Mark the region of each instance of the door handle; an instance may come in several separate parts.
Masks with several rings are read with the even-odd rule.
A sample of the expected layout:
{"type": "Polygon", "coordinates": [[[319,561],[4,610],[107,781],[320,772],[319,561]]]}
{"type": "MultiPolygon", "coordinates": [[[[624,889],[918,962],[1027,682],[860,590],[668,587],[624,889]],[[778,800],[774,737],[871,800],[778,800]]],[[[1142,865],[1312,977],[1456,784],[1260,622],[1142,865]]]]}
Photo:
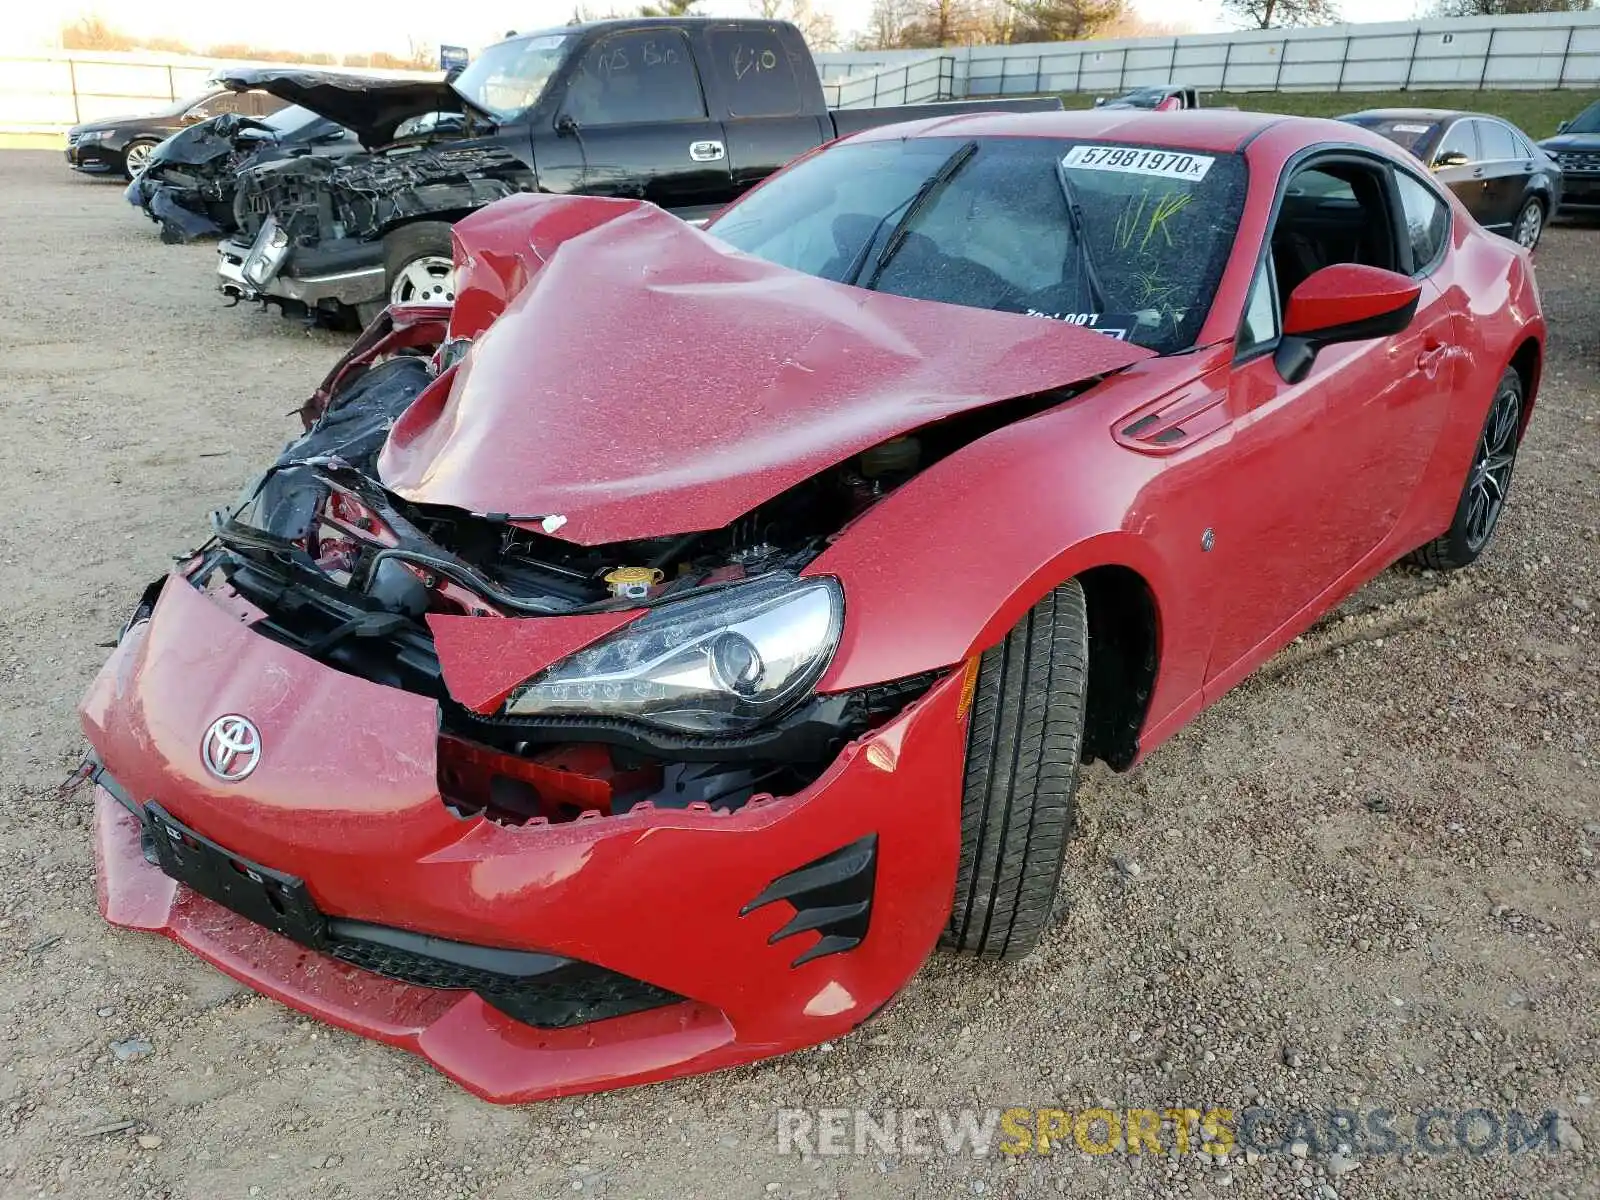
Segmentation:
{"type": "Polygon", "coordinates": [[[703,140],[692,142],[689,147],[689,155],[692,161],[699,162],[714,162],[723,160],[726,152],[723,142],[714,140],[703,140]]]}
{"type": "Polygon", "coordinates": [[[1430,380],[1435,378],[1442,362],[1452,347],[1447,344],[1431,341],[1425,342],[1425,348],[1416,355],[1416,369],[1430,380]]]}
{"type": "Polygon", "coordinates": [[[1483,167],[1479,167],[1473,170],[1473,178],[1482,178],[1486,172],[1483,167]]]}

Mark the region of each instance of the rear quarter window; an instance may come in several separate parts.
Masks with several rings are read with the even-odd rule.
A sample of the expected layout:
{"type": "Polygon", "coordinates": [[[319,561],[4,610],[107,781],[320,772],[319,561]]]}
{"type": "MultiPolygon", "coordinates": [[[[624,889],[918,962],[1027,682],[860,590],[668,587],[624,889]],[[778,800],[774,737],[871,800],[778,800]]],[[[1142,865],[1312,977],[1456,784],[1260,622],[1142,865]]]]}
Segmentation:
{"type": "Polygon", "coordinates": [[[706,40],[713,64],[712,69],[726,99],[730,113],[734,117],[773,117],[798,115],[802,109],[801,94],[794,67],[775,29],[729,29],[712,30],[706,40]]]}

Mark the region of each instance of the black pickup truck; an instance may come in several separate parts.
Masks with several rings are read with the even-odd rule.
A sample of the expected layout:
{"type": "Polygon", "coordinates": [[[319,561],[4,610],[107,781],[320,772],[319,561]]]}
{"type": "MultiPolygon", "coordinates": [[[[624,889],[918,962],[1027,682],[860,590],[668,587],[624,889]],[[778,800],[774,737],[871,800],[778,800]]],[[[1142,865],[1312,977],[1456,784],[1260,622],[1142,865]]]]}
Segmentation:
{"type": "Polygon", "coordinates": [[[218,249],[223,292],[365,322],[388,304],[453,300],[450,223],[518,190],[644,198],[689,220],[709,215],[795,157],[837,137],[884,124],[971,111],[1059,109],[1056,98],[950,103],[860,110],[828,111],[814,62],[797,27],[784,22],[720,18],[637,18],[603,21],[518,36],[494,44],[451,81],[388,81],[315,73],[254,70],[221,77],[226,87],[267,91],[353,129],[369,152],[336,160],[315,156],[276,161],[241,173],[234,199],[239,234],[218,249]],[[399,124],[422,113],[461,114],[425,146],[393,142],[399,124]]]}

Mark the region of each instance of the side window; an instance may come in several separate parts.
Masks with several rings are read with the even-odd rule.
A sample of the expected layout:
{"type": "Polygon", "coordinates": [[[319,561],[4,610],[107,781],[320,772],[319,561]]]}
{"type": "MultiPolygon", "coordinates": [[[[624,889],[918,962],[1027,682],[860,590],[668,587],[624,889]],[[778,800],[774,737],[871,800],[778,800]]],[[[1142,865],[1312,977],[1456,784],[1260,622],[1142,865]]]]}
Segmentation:
{"type": "Polygon", "coordinates": [[[1469,120],[1459,120],[1444,135],[1434,159],[1436,165],[1443,164],[1448,156],[1457,153],[1464,154],[1466,162],[1475,162],[1481,159],[1476,131],[1477,122],[1469,120]]]}
{"type": "Polygon", "coordinates": [[[570,80],[564,112],[581,125],[662,122],[706,117],[706,109],[698,75],[685,37],[677,31],[648,29],[621,33],[599,40],[584,54],[570,80]]]}
{"type": "Polygon", "coordinates": [[[241,106],[241,97],[233,93],[225,92],[205,99],[192,106],[186,115],[190,120],[198,121],[205,120],[227,113],[242,111],[241,106]]]}
{"type": "Polygon", "coordinates": [[[1343,159],[1301,169],[1288,182],[1271,235],[1271,249],[1281,313],[1294,289],[1314,272],[1336,263],[1357,263],[1396,271],[1401,265],[1385,175],[1387,168],[1343,159]]]}
{"type": "Polygon", "coordinates": [[[1449,238],[1450,226],[1450,209],[1430,189],[1404,171],[1396,171],[1395,175],[1412,251],[1414,269],[1419,275],[1429,269],[1443,250],[1449,238]]]}
{"type": "Polygon", "coordinates": [[[1275,290],[1276,284],[1274,265],[1270,251],[1262,263],[1253,282],[1237,341],[1236,352],[1239,357],[1244,357],[1276,341],[1279,335],[1279,305],[1275,290]]]}
{"type": "Polygon", "coordinates": [[[1484,120],[1477,122],[1482,154],[1484,161],[1504,161],[1519,157],[1511,130],[1501,122],[1484,120]]]}
{"type": "Polygon", "coordinates": [[[758,28],[749,30],[715,29],[707,37],[713,70],[728,102],[730,113],[736,117],[772,117],[797,115],[801,110],[801,95],[794,69],[775,30],[758,28]]]}

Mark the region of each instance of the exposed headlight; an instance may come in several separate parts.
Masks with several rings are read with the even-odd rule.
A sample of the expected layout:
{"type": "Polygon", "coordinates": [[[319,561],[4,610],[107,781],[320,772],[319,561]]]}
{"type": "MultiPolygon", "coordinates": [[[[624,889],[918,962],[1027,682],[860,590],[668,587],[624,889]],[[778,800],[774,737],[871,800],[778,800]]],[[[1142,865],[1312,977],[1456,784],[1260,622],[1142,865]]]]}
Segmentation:
{"type": "Polygon", "coordinates": [[[843,600],[837,581],[824,578],[801,580],[783,573],[664,603],[619,632],[575,654],[518,687],[506,701],[505,714],[527,716],[607,716],[633,720],[679,732],[710,734],[738,732],[777,716],[807,694],[831,660],[842,630],[843,600]]]}
{"type": "Polygon", "coordinates": [[[241,273],[248,282],[258,287],[263,286],[276,276],[288,253],[290,240],[287,230],[270,217],[265,222],[241,268],[241,273]]]}

